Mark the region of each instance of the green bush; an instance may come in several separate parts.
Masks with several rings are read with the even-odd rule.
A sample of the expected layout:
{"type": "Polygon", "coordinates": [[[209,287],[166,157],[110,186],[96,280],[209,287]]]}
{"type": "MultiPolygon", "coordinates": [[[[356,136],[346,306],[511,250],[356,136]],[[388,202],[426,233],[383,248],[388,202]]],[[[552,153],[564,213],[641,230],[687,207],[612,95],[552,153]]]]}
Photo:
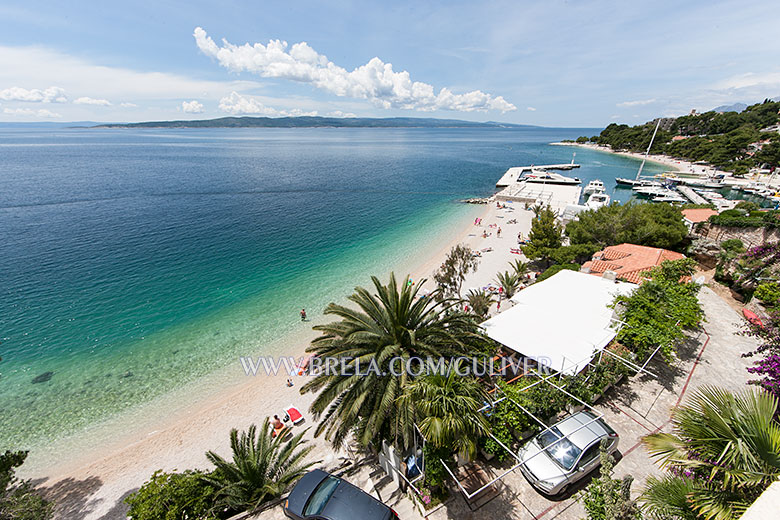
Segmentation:
{"type": "Polygon", "coordinates": [[[536,281],[542,281],[547,279],[561,271],[566,270],[579,271],[581,266],[578,264],[568,263],[566,264],[555,264],[545,270],[542,274],[537,277],[536,281]]]}
{"type": "Polygon", "coordinates": [[[199,471],[186,471],[182,473],[165,473],[159,470],[154,473],[149,481],[142,485],[140,489],[126,498],[125,501],[130,507],[127,515],[134,520],[208,520],[221,518],[211,510],[216,500],[217,489],[203,478],[209,475],[199,471]]]}
{"type": "Polygon", "coordinates": [[[22,466],[28,454],[27,450],[13,452],[9,450],[0,455],[0,520],[46,520],[52,517],[53,505],[40,496],[28,480],[19,480],[15,475],[15,468],[22,466]]]}
{"type": "Polygon", "coordinates": [[[773,307],[777,305],[780,300],[780,285],[775,282],[769,282],[758,285],[753,295],[768,307],[773,307]]]}
{"type": "Polygon", "coordinates": [[[441,487],[448,475],[441,461],[449,461],[452,457],[452,450],[446,447],[435,448],[429,444],[425,444],[423,452],[425,472],[424,481],[425,486],[433,489],[437,489],[441,487]]]}

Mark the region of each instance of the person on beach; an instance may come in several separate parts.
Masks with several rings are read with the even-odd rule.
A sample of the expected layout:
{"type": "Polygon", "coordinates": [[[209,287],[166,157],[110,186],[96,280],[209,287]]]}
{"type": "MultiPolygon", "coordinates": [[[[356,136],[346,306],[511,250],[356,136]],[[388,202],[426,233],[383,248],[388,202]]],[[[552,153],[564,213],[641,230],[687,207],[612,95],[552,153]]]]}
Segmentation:
{"type": "Polygon", "coordinates": [[[287,381],[287,386],[289,387],[293,387],[294,385],[294,384],[291,378],[288,378],[287,381]]]}
{"type": "Polygon", "coordinates": [[[307,317],[307,315],[305,309],[301,309],[300,313],[301,321],[306,321],[307,317]]]}
{"type": "Polygon", "coordinates": [[[497,233],[497,237],[499,237],[500,239],[501,231],[501,227],[498,227],[497,233]]]}
{"type": "Polygon", "coordinates": [[[272,424],[275,430],[277,430],[284,427],[283,422],[279,419],[278,415],[274,415],[273,419],[272,424]]]}

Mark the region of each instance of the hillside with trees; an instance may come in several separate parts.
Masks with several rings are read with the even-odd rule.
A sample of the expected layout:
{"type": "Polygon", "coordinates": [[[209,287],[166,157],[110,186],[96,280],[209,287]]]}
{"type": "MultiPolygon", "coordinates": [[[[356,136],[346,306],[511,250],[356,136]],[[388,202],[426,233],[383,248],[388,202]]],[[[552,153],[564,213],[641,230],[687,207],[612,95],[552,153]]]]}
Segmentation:
{"type": "MultiPolygon", "coordinates": [[[[719,113],[714,111],[677,117],[670,125],[666,124],[659,130],[650,152],[692,161],[704,161],[721,169],[744,175],[753,167],[780,167],[780,134],[775,126],[780,123],[780,102],[766,101],[747,107],[744,111],[719,113]]],[[[577,142],[583,143],[588,142],[610,146],[614,151],[624,150],[642,153],[648,148],[657,121],[651,121],[642,125],[630,126],[623,124],[610,124],[597,136],[577,138],[577,142]]]]}

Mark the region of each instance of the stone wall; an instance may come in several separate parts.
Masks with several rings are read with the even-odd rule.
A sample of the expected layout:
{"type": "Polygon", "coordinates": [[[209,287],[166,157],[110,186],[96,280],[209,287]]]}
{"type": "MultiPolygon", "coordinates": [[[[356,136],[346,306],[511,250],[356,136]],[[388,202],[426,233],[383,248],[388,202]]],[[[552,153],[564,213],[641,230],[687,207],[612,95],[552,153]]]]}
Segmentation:
{"type": "Polygon", "coordinates": [[[707,222],[694,227],[693,234],[698,237],[705,238],[719,244],[727,240],[734,239],[741,240],[744,245],[748,248],[757,246],[769,242],[776,242],[780,241],[780,229],[736,227],[728,227],[710,224],[711,223],[707,222]]]}

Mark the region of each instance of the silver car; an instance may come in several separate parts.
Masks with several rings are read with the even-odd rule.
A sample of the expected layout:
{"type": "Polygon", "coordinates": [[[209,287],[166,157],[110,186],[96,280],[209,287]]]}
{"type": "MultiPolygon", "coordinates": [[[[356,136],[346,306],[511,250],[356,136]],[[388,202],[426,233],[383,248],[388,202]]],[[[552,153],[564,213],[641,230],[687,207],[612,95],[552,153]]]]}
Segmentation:
{"type": "Polygon", "coordinates": [[[518,453],[522,462],[520,469],[528,481],[537,489],[547,495],[559,495],[600,465],[599,448],[602,439],[608,439],[607,450],[611,454],[617,450],[619,438],[618,434],[601,419],[587,411],[581,411],[564,419],[532,438],[518,453]]]}

